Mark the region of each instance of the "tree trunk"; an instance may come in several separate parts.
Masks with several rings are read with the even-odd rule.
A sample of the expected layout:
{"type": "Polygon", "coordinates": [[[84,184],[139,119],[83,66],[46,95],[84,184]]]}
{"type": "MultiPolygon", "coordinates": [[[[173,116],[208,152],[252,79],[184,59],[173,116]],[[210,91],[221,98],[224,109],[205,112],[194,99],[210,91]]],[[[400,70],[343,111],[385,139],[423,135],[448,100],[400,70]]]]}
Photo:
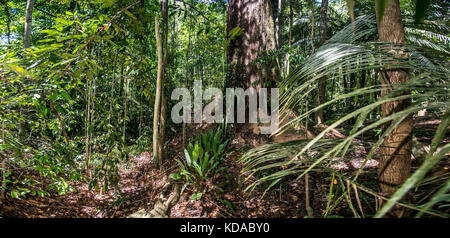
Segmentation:
{"type": "Polygon", "coordinates": [[[272,17],[272,8],[270,0],[253,1],[235,0],[228,1],[227,20],[227,35],[234,27],[239,27],[243,30],[243,34],[238,36],[229,43],[227,50],[227,59],[229,67],[229,73],[227,81],[227,87],[242,86],[246,88],[253,87],[257,89],[261,88],[264,82],[274,82],[276,75],[275,61],[269,63],[263,67],[252,64],[255,59],[261,56],[264,52],[275,49],[274,24],[272,17]]]}
{"type": "Polygon", "coordinates": [[[128,100],[129,86],[129,82],[130,80],[127,76],[125,80],[125,85],[120,85],[123,86],[125,88],[124,93],[125,97],[124,98],[124,110],[123,123],[122,138],[123,144],[126,148],[126,126],[128,114],[128,100]]]}
{"type": "MultiPolygon", "coordinates": [[[[292,43],[292,34],[293,16],[293,12],[294,0],[290,0],[289,11],[289,25],[288,42],[289,48],[291,47],[292,43]]],[[[285,65],[284,63],[285,69],[285,76],[286,78],[289,74],[290,67],[290,63],[289,61],[290,55],[288,51],[285,56],[285,65]]]]}
{"type": "Polygon", "coordinates": [[[10,34],[11,36],[10,25],[11,21],[10,12],[8,4],[8,1],[4,0],[1,2],[4,4],[5,8],[6,19],[7,35],[7,40],[9,46],[10,43],[10,34]]]}
{"type": "MultiPolygon", "coordinates": [[[[397,186],[401,185],[410,175],[411,163],[411,145],[412,123],[412,118],[410,115],[398,125],[385,139],[381,147],[381,155],[379,163],[379,180],[381,192],[387,195],[392,195],[395,191],[397,186]]],[[[378,31],[380,41],[394,43],[405,44],[406,42],[403,25],[402,24],[399,0],[390,0],[385,9],[383,17],[380,22],[378,8],[378,1],[376,0],[375,3],[377,11],[378,31]]],[[[389,69],[382,72],[384,79],[384,89],[381,96],[388,94],[391,87],[396,87],[400,84],[408,81],[409,77],[408,72],[403,69],[389,69]]],[[[386,103],[382,105],[382,116],[385,117],[401,110],[409,105],[409,100],[386,103]]],[[[401,217],[407,216],[406,210],[399,208],[394,208],[390,215],[401,217]]],[[[398,57],[406,57],[401,52],[397,52],[398,57]]],[[[390,125],[384,125],[382,129],[384,130],[390,125]]],[[[404,92],[405,95],[410,92],[404,92]]]]}
{"type": "MultiPolygon", "coordinates": [[[[320,10],[320,37],[319,46],[322,46],[325,42],[327,38],[327,18],[328,0],[322,0],[322,2],[320,10]]],[[[318,90],[318,92],[316,102],[317,106],[321,105],[321,104],[325,103],[326,99],[326,78],[323,77],[319,79],[318,90]]],[[[319,109],[315,114],[316,123],[321,125],[324,121],[323,114],[323,109],[319,109]]]]}
{"type": "Polygon", "coordinates": [[[167,109],[167,104],[164,91],[162,91],[161,94],[161,108],[160,123],[159,146],[158,155],[161,159],[162,161],[165,157],[165,154],[163,148],[164,148],[165,138],[166,121],[167,109]]]}
{"type": "MultiPolygon", "coordinates": [[[[348,12],[352,26],[352,35],[354,35],[355,31],[355,10],[354,12],[355,4],[355,0],[347,0],[347,5],[349,12],[348,12]]],[[[374,0],[376,1],[378,0],[374,0]]]]}
{"type": "Polygon", "coordinates": [[[316,1],[312,0],[311,5],[311,34],[310,38],[311,44],[311,50],[312,50],[311,54],[314,54],[315,52],[314,38],[315,28],[315,2],[316,1]]]}
{"type": "Polygon", "coordinates": [[[276,48],[279,49],[281,45],[280,29],[281,27],[283,15],[282,16],[283,2],[282,0],[277,0],[277,14],[275,20],[275,36],[276,48]]]}
{"type": "Polygon", "coordinates": [[[113,66],[112,73],[112,82],[110,94],[110,105],[108,117],[108,122],[109,126],[108,131],[108,135],[112,134],[111,133],[112,126],[111,123],[111,119],[113,115],[113,106],[114,100],[115,84],[116,78],[115,80],[116,72],[117,58],[118,54],[116,50],[113,66]]]}
{"type": "MultiPolygon", "coordinates": [[[[3,167],[2,174],[2,180],[0,194],[0,205],[2,205],[4,198],[5,200],[6,182],[6,175],[7,171],[6,164],[5,162],[7,158],[0,154],[1,163],[0,165],[2,169],[3,167]]],[[[2,114],[1,116],[2,124],[1,134],[2,144],[6,144],[5,137],[6,128],[5,127],[5,115],[2,114]]],[[[3,99],[2,97],[1,103],[3,104],[3,99]]],[[[3,211],[3,206],[1,206],[1,207],[3,211]]]]}
{"type": "Polygon", "coordinates": [[[91,87],[90,80],[88,77],[86,85],[87,92],[86,95],[86,117],[85,136],[85,169],[87,177],[90,177],[89,167],[90,147],[90,129],[89,129],[91,125],[90,122],[90,113],[91,91],[91,87]]]}
{"type": "Polygon", "coordinates": [[[156,38],[157,56],[158,60],[157,73],[157,78],[156,91],[154,108],[153,125],[153,154],[155,163],[158,164],[160,163],[158,156],[159,144],[159,127],[160,117],[161,95],[162,76],[163,66],[163,60],[162,45],[158,15],[155,18],[155,28],[156,38]]]}
{"type": "Polygon", "coordinates": [[[159,19],[156,15],[155,22],[155,27],[157,50],[158,61],[157,76],[157,86],[156,90],[154,112],[153,135],[153,152],[155,163],[156,161],[157,167],[161,165],[163,157],[162,148],[164,144],[163,138],[165,133],[165,120],[166,104],[164,96],[164,87],[165,75],[166,67],[168,59],[167,44],[168,34],[168,0],[161,0],[160,3],[161,12],[163,27],[163,31],[161,35],[159,19]]]}
{"type": "MultiPolygon", "coordinates": [[[[141,138],[142,134],[143,115],[143,96],[144,86],[141,86],[139,92],[139,120],[138,131],[139,135],[138,138],[141,138]]],[[[143,80],[142,78],[139,80],[143,80]]]]}
{"type": "Polygon", "coordinates": [[[34,0],[27,0],[26,9],[26,18],[24,30],[23,45],[24,49],[26,49],[30,47],[31,39],[32,19],[32,15],[34,3],[34,0]]]}
{"type": "Polygon", "coordinates": [[[167,103],[165,95],[165,83],[167,76],[167,69],[169,52],[168,51],[168,36],[169,28],[168,5],[168,0],[161,1],[161,6],[163,25],[163,56],[164,66],[162,79],[161,92],[161,110],[160,108],[161,115],[160,121],[159,148],[158,155],[162,162],[165,156],[163,149],[165,141],[165,136],[167,108],[167,103]]]}
{"type": "MultiPolygon", "coordinates": [[[[276,48],[274,23],[272,15],[272,6],[270,0],[251,1],[237,0],[230,0],[228,3],[227,16],[227,36],[234,28],[239,27],[243,33],[230,41],[227,48],[227,56],[228,68],[226,88],[253,88],[257,91],[264,86],[270,87],[274,84],[279,73],[279,61],[276,59],[265,60],[259,64],[255,64],[255,60],[263,55],[268,51],[274,50],[276,48]]],[[[257,112],[245,113],[246,117],[246,123],[240,126],[239,130],[243,131],[247,130],[251,131],[250,133],[257,134],[261,133],[256,123],[250,123],[250,118],[257,117],[257,112]]],[[[256,95],[249,96],[255,98],[256,95]]]]}

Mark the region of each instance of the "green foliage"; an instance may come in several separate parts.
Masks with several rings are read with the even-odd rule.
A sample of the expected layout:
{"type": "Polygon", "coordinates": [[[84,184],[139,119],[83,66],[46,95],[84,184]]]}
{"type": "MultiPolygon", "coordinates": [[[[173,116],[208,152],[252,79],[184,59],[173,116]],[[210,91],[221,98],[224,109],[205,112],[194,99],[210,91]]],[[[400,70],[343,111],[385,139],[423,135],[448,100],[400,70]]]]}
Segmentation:
{"type": "MultiPolygon", "coordinates": [[[[97,11],[99,7],[105,7],[115,1],[97,1],[92,4],[85,2],[74,3],[82,8],[92,9],[88,11],[76,11],[72,6],[55,8],[45,5],[49,11],[56,10],[53,17],[46,16],[44,25],[38,20],[42,13],[35,8],[33,26],[33,46],[25,51],[20,50],[21,41],[14,38],[11,44],[6,47],[0,47],[0,83],[2,134],[6,138],[1,143],[0,152],[4,167],[6,191],[10,190],[13,198],[33,194],[45,195],[53,191],[60,195],[70,190],[69,183],[87,179],[91,188],[100,188],[104,191],[111,187],[117,188],[118,180],[118,164],[127,160],[129,151],[124,143],[140,137],[139,143],[141,148],[145,142],[144,136],[150,134],[150,126],[144,126],[143,121],[151,118],[141,112],[150,108],[146,105],[151,99],[151,84],[138,80],[127,82],[124,78],[142,79],[151,74],[152,59],[141,56],[151,51],[145,47],[141,48],[135,47],[133,54],[125,50],[127,41],[132,43],[143,34],[140,23],[149,15],[150,11],[137,11],[135,7],[128,9],[121,20],[110,18],[121,9],[133,3],[125,1],[103,11],[97,11]],[[86,159],[90,164],[89,168],[93,173],[89,179],[84,176],[86,159]],[[127,127],[127,122],[140,119],[142,123],[127,127]],[[18,171],[23,171],[24,176],[18,176],[18,171]],[[125,129],[127,137],[121,140],[125,129]],[[126,18],[131,14],[138,18],[126,18]],[[135,103],[138,107],[129,105],[135,103]],[[36,176],[43,179],[36,180],[36,176]]],[[[140,39],[149,42],[150,37],[140,39]]]]}
{"type": "Polygon", "coordinates": [[[224,139],[223,134],[226,133],[225,127],[219,127],[214,134],[213,130],[207,133],[202,133],[194,144],[190,143],[184,151],[185,154],[184,159],[180,160],[176,159],[179,166],[179,172],[170,175],[174,179],[182,179],[187,183],[192,184],[196,187],[200,188],[204,188],[206,180],[211,179],[219,173],[226,173],[227,167],[222,165],[225,160],[225,149],[229,141],[224,139]]]}
{"type": "Polygon", "coordinates": [[[415,21],[414,21],[416,25],[423,22],[426,16],[426,13],[431,3],[431,0],[416,0],[415,12],[415,21]]]}

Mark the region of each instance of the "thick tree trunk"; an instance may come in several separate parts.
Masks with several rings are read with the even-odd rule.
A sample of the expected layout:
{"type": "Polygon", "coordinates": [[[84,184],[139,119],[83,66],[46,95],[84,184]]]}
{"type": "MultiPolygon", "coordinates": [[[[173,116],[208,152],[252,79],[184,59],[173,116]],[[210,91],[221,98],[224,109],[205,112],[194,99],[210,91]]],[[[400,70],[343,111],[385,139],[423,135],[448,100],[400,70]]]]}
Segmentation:
{"type": "MultiPolygon", "coordinates": [[[[262,63],[256,65],[254,61],[268,51],[276,49],[274,23],[272,15],[272,8],[270,0],[251,1],[239,0],[231,0],[228,2],[227,17],[227,36],[234,28],[238,27],[244,32],[230,41],[227,48],[227,55],[228,69],[226,87],[231,88],[237,87],[246,89],[252,87],[257,91],[263,87],[270,87],[275,83],[279,73],[278,61],[276,59],[266,60],[262,63]]],[[[246,124],[239,127],[239,130],[248,130],[255,135],[260,133],[257,123],[251,123],[246,118],[246,124]]],[[[257,117],[257,112],[245,113],[250,117],[257,117]]],[[[250,96],[255,98],[255,95],[250,96]]]]}
{"type": "MultiPolygon", "coordinates": [[[[327,38],[327,18],[328,0],[322,0],[322,2],[320,10],[320,38],[319,45],[322,46],[325,42],[327,38]]],[[[318,92],[316,102],[317,106],[321,105],[321,104],[325,103],[326,99],[326,78],[323,77],[319,79],[318,88],[318,92]]],[[[317,124],[321,124],[324,122],[323,113],[323,109],[319,109],[315,114],[315,119],[317,124]]]]}
{"type": "Polygon", "coordinates": [[[31,39],[32,19],[32,15],[34,3],[34,0],[27,0],[26,9],[26,18],[24,30],[23,45],[24,49],[26,49],[30,47],[31,39]]]}
{"type": "MultiPolygon", "coordinates": [[[[410,175],[411,163],[411,145],[412,123],[412,117],[408,117],[398,125],[385,139],[381,148],[381,155],[379,163],[379,180],[381,192],[390,195],[395,192],[397,186],[402,184],[410,175]]],[[[390,0],[384,12],[382,20],[379,19],[378,4],[377,0],[375,2],[377,11],[378,31],[380,41],[385,42],[398,43],[402,44],[406,43],[403,25],[402,24],[399,0],[390,0]]],[[[385,88],[381,95],[389,94],[389,88],[408,81],[409,77],[408,72],[403,69],[390,69],[382,72],[384,80],[385,88]]],[[[409,101],[405,100],[388,103],[382,105],[382,116],[384,117],[401,110],[408,106],[409,101]]],[[[404,209],[397,208],[392,211],[391,215],[399,217],[405,216],[406,214],[404,209]]],[[[401,52],[397,52],[398,57],[404,57],[401,52]]],[[[390,125],[384,125],[382,130],[384,130],[390,125]]],[[[406,94],[409,92],[403,92],[406,94]]]]}
{"type": "Polygon", "coordinates": [[[260,57],[264,52],[275,49],[274,24],[272,17],[272,8],[270,0],[253,1],[235,0],[228,1],[227,22],[227,35],[234,27],[239,27],[243,30],[243,34],[238,36],[229,43],[227,50],[227,59],[229,67],[229,72],[227,82],[227,87],[231,87],[238,86],[247,88],[252,86],[257,89],[261,87],[264,82],[274,82],[277,75],[275,61],[270,62],[266,65],[262,66],[252,64],[256,58],[260,57]]]}

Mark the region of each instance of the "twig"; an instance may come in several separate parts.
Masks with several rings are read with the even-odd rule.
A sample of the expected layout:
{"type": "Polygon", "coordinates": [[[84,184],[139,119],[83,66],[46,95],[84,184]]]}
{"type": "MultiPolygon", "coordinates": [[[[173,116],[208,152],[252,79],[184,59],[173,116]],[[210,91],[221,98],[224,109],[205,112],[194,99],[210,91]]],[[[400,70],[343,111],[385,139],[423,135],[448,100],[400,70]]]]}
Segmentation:
{"type": "Polygon", "coordinates": [[[313,215],[313,211],[310,205],[309,188],[309,175],[307,172],[305,175],[305,203],[307,214],[310,217],[314,216],[313,215]]]}
{"type": "Polygon", "coordinates": [[[350,188],[350,184],[349,180],[346,180],[347,190],[347,199],[349,206],[353,213],[355,217],[356,218],[360,217],[359,216],[357,212],[355,210],[352,203],[351,199],[350,188]]]}
{"type": "MultiPolygon", "coordinates": [[[[378,194],[378,193],[371,190],[355,183],[354,183],[348,179],[340,175],[337,175],[341,177],[346,181],[350,181],[350,183],[355,185],[356,187],[365,192],[371,195],[372,195],[378,199],[387,201],[390,199],[386,197],[378,194]]],[[[443,218],[447,218],[446,216],[435,212],[429,211],[424,211],[421,209],[414,207],[414,206],[399,202],[396,203],[400,206],[401,206],[414,210],[419,211],[423,211],[424,213],[428,213],[428,214],[443,218]]]]}
{"type": "Polygon", "coordinates": [[[220,206],[214,202],[212,198],[211,199],[208,195],[204,197],[207,198],[209,201],[210,202],[216,206],[217,206],[219,210],[221,210],[231,217],[231,218],[235,218],[235,216],[231,213],[229,212],[225,209],[220,206]]]}
{"type": "Polygon", "coordinates": [[[354,188],[355,196],[355,197],[357,201],[358,206],[361,212],[362,217],[364,218],[365,217],[364,212],[362,208],[362,205],[359,197],[357,188],[355,184],[352,184],[353,190],[354,188]]]}
{"type": "Polygon", "coordinates": [[[180,2],[186,5],[187,5],[194,10],[206,20],[210,23],[214,25],[219,28],[221,27],[216,23],[212,21],[207,17],[202,13],[204,12],[199,11],[199,10],[189,3],[182,0],[175,0],[175,2],[180,2]]]}

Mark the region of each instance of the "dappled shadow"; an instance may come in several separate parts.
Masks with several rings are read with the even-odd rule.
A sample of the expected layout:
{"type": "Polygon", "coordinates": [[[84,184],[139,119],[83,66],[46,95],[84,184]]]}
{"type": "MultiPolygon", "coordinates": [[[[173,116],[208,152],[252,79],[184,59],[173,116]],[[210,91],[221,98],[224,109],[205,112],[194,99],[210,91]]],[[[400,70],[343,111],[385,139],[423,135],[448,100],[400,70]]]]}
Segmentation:
{"type": "Polygon", "coordinates": [[[9,217],[115,217],[122,217],[134,212],[140,208],[148,206],[156,195],[157,190],[164,185],[166,178],[165,171],[156,170],[153,165],[151,153],[146,152],[136,157],[131,158],[128,164],[121,165],[119,172],[121,176],[119,186],[121,194],[117,190],[113,189],[105,193],[98,191],[88,189],[88,184],[82,183],[72,184],[74,191],[64,195],[58,196],[55,194],[49,197],[35,197],[31,196],[21,200],[9,198],[4,202],[4,216],[9,217]]]}

